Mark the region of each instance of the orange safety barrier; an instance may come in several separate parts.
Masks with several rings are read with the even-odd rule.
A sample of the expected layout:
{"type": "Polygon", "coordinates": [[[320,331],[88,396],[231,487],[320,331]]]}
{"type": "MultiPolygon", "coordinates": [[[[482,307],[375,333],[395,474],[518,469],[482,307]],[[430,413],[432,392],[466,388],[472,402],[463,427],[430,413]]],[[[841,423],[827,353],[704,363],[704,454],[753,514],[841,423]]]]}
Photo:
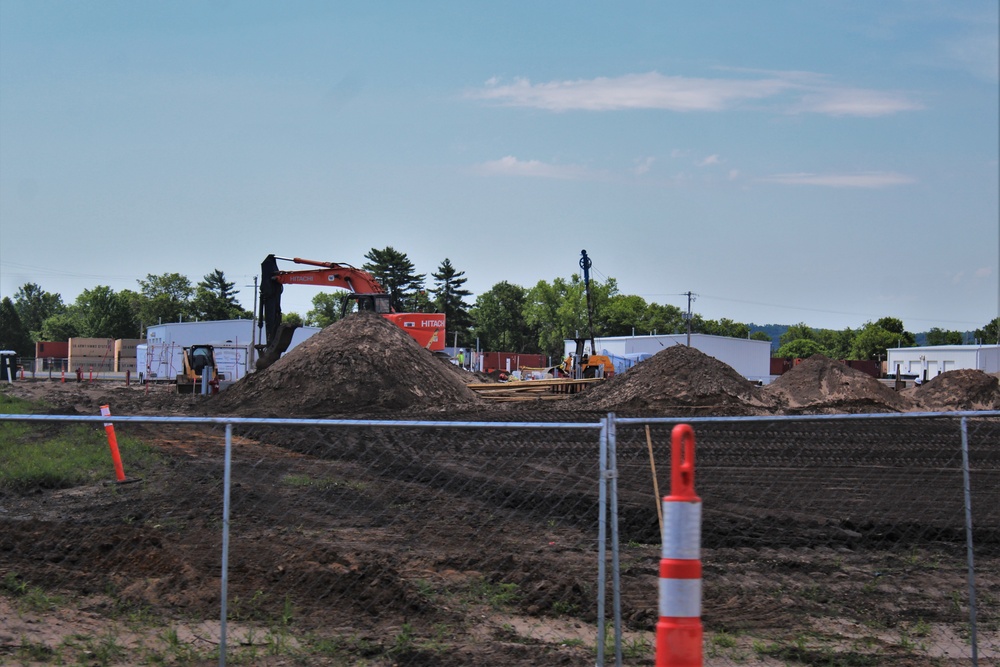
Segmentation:
{"type": "MultiPolygon", "coordinates": [[[[105,422],[104,426],[107,434],[115,471],[117,483],[122,483],[126,481],[113,424],[105,422]]],[[[102,417],[110,417],[110,410],[109,405],[104,405],[100,408],[102,417]]]]}
{"type": "Polygon", "coordinates": [[[671,494],[663,498],[663,521],[662,550],[659,574],[659,618],[656,628],[656,667],[701,667],[703,634],[701,619],[701,582],[702,570],[700,558],[701,528],[701,500],[694,492],[694,431],[688,424],[681,424],[674,427],[672,434],[671,494]]]}

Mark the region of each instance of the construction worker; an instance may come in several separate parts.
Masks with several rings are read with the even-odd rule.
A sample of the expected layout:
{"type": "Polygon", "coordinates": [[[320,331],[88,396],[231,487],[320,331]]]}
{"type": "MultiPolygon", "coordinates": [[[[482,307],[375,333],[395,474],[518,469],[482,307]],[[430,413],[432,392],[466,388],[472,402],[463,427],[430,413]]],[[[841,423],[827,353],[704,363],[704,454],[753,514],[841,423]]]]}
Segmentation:
{"type": "Polygon", "coordinates": [[[571,374],[572,366],[573,359],[572,354],[568,354],[563,362],[560,366],[561,370],[568,375],[571,374]]]}

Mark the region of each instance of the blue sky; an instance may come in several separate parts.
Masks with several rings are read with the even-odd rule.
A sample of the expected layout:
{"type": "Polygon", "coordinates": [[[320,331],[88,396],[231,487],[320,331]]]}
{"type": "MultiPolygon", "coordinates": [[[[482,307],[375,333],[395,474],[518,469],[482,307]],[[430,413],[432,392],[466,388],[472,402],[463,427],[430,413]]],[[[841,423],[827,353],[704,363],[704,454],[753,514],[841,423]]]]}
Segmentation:
{"type": "MultiPolygon", "coordinates": [[[[589,251],[597,279],[616,278],[621,292],[686,308],[685,291],[697,294],[693,309],[707,318],[843,329],[885,316],[899,317],[909,330],[978,328],[999,314],[1000,208],[998,201],[998,3],[994,1],[695,2],[259,2],[234,0],[151,2],[0,0],[0,297],[29,281],[72,302],[81,290],[99,285],[135,290],[146,275],[179,272],[196,282],[217,267],[238,284],[242,305],[251,308],[253,279],[267,253],[360,265],[369,249],[393,246],[429,276],[448,257],[477,295],[503,280],[527,287],[577,272],[581,249],[589,251]]],[[[286,290],[283,309],[305,313],[315,292],[305,286],[286,290]]]]}

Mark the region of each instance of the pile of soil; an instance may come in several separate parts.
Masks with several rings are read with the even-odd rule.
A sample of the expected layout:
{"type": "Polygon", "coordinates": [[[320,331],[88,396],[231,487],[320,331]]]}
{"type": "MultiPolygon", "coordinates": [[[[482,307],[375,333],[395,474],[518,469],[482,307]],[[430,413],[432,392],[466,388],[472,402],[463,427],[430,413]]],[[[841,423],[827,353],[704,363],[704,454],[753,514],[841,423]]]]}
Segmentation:
{"type": "Polygon", "coordinates": [[[916,388],[909,394],[922,409],[929,411],[981,410],[993,410],[1000,409],[1000,381],[996,376],[972,369],[960,369],[946,372],[933,378],[928,382],[916,388]]]}
{"type": "Polygon", "coordinates": [[[616,376],[574,398],[574,402],[589,409],[610,410],[625,413],[669,413],[729,415],[743,415],[766,414],[776,406],[773,400],[752,383],[726,364],[692,347],[675,345],[661,351],[622,374],[616,376]]]}
{"type": "Polygon", "coordinates": [[[348,415],[362,418],[375,413],[410,411],[441,411],[478,405],[482,400],[468,388],[457,370],[422,347],[401,329],[375,313],[357,313],[338,321],[301,343],[268,368],[248,375],[205,404],[206,410],[215,413],[262,417],[313,418],[348,415]]]}
{"type": "Polygon", "coordinates": [[[911,401],[867,374],[821,355],[813,355],[779,377],[765,388],[765,393],[782,406],[785,414],[881,413],[910,411],[914,407],[911,401]]]}
{"type": "Polygon", "coordinates": [[[867,374],[819,354],[806,359],[764,387],[758,387],[727,364],[685,345],[673,345],[634,367],[563,401],[525,401],[501,403],[482,398],[466,385],[498,381],[488,374],[465,371],[420,347],[406,332],[376,314],[360,313],[337,322],[295,347],[269,368],[250,374],[216,396],[178,395],[174,386],[120,387],[97,382],[15,382],[24,393],[45,400],[54,414],[99,414],[101,404],[110,404],[114,415],[157,414],[201,414],[293,418],[406,418],[447,414],[475,420],[510,419],[509,413],[584,413],[613,411],[627,416],[666,415],[718,416],[980,410],[1000,410],[1000,379],[975,369],[945,372],[920,387],[897,391],[867,374]]]}

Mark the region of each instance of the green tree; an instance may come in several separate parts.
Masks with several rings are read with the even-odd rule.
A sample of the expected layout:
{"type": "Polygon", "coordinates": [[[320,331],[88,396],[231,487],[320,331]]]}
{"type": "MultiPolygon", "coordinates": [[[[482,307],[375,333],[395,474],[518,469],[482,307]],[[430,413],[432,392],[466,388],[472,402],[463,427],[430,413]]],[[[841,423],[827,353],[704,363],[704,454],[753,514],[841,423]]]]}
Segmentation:
{"type": "Polygon", "coordinates": [[[975,333],[975,337],[984,344],[990,345],[993,344],[1000,344],[1000,316],[985,325],[981,329],[977,329],[975,333]]]}
{"type": "Polygon", "coordinates": [[[449,258],[445,258],[438,268],[437,272],[431,273],[435,286],[432,290],[434,308],[445,315],[446,329],[446,344],[454,343],[456,332],[459,345],[466,346],[470,344],[470,331],[472,324],[472,320],[469,310],[471,306],[464,299],[472,294],[463,287],[467,280],[464,271],[458,271],[452,264],[449,258]]]}
{"type": "Polygon", "coordinates": [[[807,339],[797,339],[784,344],[776,351],[775,356],[782,358],[807,358],[816,354],[825,354],[825,350],[821,344],[816,341],[807,339]]]}
{"type": "Polygon", "coordinates": [[[322,328],[328,326],[341,318],[341,314],[344,292],[322,292],[313,296],[311,301],[313,308],[307,312],[305,321],[308,325],[315,326],[322,328]]]}
{"type": "Polygon", "coordinates": [[[403,307],[403,311],[414,313],[431,313],[436,309],[433,301],[427,291],[422,288],[413,292],[404,300],[403,307]]]}
{"type": "Polygon", "coordinates": [[[28,331],[23,324],[13,301],[8,297],[4,297],[0,302],[0,349],[13,351],[20,356],[32,356],[34,352],[34,347],[28,331]]]}
{"type": "Polygon", "coordinates": [[[909,339],[910,346],[913,346],[915,343],[913,335],[905,331],[902,320],[892,317],[883,317],[876,321],[875,325],[882,329],[891,333],[895,333],[899,335],[903,338],[909,339]]]}
{"type": "Polygon", "coordinates": [[[139,304],[136,314],[140,322],[145,326],[179,321],[183,318],[192,318],[193,314],[191,303],[191,298],[194,290],[188,278],[177,273],[167,273],[160,275],[147,274],[146,280],[138,280],[143,298],[139,304]]]}
{"type": "Polygon", "coordinates": [[[851,350],[851,358],[861,360],[884,360],[887,355],[887,348],[904,347],[911,347],[915,345],[915,340],[912,334],[903,330],[901,321],[895,318],[882,318],[874,323],[868,322],[859,330],[853,340],[851,350]]]}
{"type": "Polygon", "coordinates": [[[85,337],[118,338],[135,338],[139,336],[139,325],[126,299],[107,286],[98,286],[92,289],[85,290],[78,296],[74,304],[74,310],[80,326],[80,334],[85,337]]]}
{"type": "Polygon", "coordinates": [[[304,321],[301,315],[295,312],[291,312],[287,313],[284,313],[282,317],[282,323],[293,326],[300,327],[304,325],[304,321]]]}
{"type": "Polygon", "coordinates": [[[551,284],[546,281],[540,281],[524,294],[524,303],[522,307],[523,320],[535,343],[535,347],[546,354],[561,356],[565,338],[574,336],[579,330],[581,315],[579,296],[582,292],[582,285],[576,285],[575,294],[571,301],[572,307],[567,306],[568,284],[561,278],[557,278],[551,284]]]}
{"type": "Polygon", "coordinates": [[[757,330],[751,333],[750,338],[752,340],[771,342],[771,338],[766,332],[757,330]]]}
{"type": "Polygon", "coordinates": [[[417,298],[418,293],[423,290],[425,274],[416,274],[414,266],[405,253],[400,252],[388,245],[383,249],[372,248],[364,257],[369,261],[364,264],[362,268],[370,273],[382,286],[389,295],[391,307],[397,311],[403,312],[407,310],[417,298]]]}
{"type": "Polygon", "coordinates": [[[779,346],[783,346],[795,340],[803,339],[804,340],[816,340],[816,331],[804,323],[799,323],[794,325],[789,326],[787,330],[779,337],[779,346]]]}
{"type": "Polygon", "coordinates": [[[41,328],[40,337],[42,341],[64,342],[72,338],[81,336],[81,326],[78,315],[70,309],[66,312],[51,316],[44,321],[41,328]]]}
{"type": "Polygon", "coordinates": [[[618,294],[609,298],[602,312],[603,328],[606,336],[628,336],[634,333],[647,333],[644,324],[649,305],[642,297],[635,295],[626,295],[618,294]]]}
{"type": "Polygon", "coordinates": [[[532,338],[531,330],[527,325],[523,314],[526,298],[526,291],[523,287],[503,281],[494,285],[490,290],[478,296],[471,312],[475,325],[475,331],[483,350],[533,353],[538,349],[532,338]]]}
{"type": "Polygon", "coordinates": [[[674,305],[649,304],[636,332],[663,334],[673,334],[687,331],[682,310],[674,305]]]}
{"type": "Polygon", "coordinates": [[[937,327],[933,327],[927,332],[926,337],[927,345],[933,346],[942,345],[961,345],[964,341],[963,333],[959,331],[947,331],[937,327]]]}
{"type": "MultiPolygon", "coordinates": [[[[557,277],[551,284],[541,280],[527,293],[524,315],[527,324],[537,337],[537,347],[545,354],[562,357],[565,339],[589,338],[591,333],[586,294],[586,286],[580,275],[574,273],[568,281],[557,277]]],[[[617,294],[617,284],[613,277],[604,282],[591,280],[590,287],[593,310],[593,336],[597,338],[608,335],[610,325],[606,316],[611,298],[617,294]]]]}
{"type": "Polygon", "coordinates": [[[855,334],[850,328],[841,331],[829,329],[822,329],[814,330],[815,339],[822,347],[824,355],[832,359],[849,359],[852,355],[852,346],[855,334]]]}
{"type": "Polygon", "coordinates": [[[195,316],[203,320],[223,320],[244,318],[248,319],[252,317],[252,313],[244,309],[236,299],[235,283],[226,280],[223,272],[215,268],[210,274],[206,274],[201,282],[197,284],[191,306],[195,316]]]}
{"type": "Polygon", "coordinates": [[[66,308],[60,295],[46,292],[38,285],[34,283],[25,283],[15,293],[13,302],[22,324],[34,340],[40,340],[39,338],[43,323],[48,317],[65,312],[66,308]]]}
{"type": "Polygon", "coordinates": [[[750,332],[750,327],[746,324],[736,322],[727,318],[723,318],[718,321],[710,320],[705,320],[699,332],[712,335],[722,336],[736,338],[749,338],[750,332]]]}

